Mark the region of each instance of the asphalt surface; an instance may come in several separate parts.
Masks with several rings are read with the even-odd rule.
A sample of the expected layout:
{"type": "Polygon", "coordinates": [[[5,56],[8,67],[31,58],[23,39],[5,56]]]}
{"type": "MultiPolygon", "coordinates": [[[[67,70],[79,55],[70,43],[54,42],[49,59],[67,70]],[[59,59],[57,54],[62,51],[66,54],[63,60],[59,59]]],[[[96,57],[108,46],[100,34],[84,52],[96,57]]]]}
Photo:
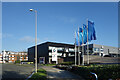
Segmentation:
{"type": "Polygon", "coordinates": [[[0,64],[0,80],[2,79],[2,64],[0,64]]]}
{"type": "Polygon", "coordinates": [[[47,76],[48,80],[85,80],[83,78],[68,71],[63,70],[56,68],[52,66],[40,66],[47,71],[47,76]]]}
{"type": "Polygon", "coordinates": [[[22,65],[22,66],[18,64],[17,65],[13,64],[2,64],[2,80],[25,80],[31,73],[34,69],[34,66],[32,65],[22,65]]]}
{"type": "MultiPolygon", "coordinates": [[[[26,64],[27,65],[22,65],[16,64],[18,65],[12,64],[2,64],[2,79],[0,80],[26,80],[30,74],[34,71],[34,65],[30,65],[26,64]]],[[[53,66],[42,66],[38,65],[38,68],[42,68],[46,70],[47,72],[47,76],[48,80],[85,80],[83,78],[68,71],[63,70],[56,68],[53,66]]]]}

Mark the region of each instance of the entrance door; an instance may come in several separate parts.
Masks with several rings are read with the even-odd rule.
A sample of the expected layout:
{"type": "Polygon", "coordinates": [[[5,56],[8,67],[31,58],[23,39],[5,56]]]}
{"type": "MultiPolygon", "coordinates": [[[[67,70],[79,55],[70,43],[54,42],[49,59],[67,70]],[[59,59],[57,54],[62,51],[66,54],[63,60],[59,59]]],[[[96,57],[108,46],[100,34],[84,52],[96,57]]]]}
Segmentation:
{"type": "Polygon", "coordinates": [[[45,57],[40,57],[39,60],[40,65],[41,64],[45,64],[45,57]]]}

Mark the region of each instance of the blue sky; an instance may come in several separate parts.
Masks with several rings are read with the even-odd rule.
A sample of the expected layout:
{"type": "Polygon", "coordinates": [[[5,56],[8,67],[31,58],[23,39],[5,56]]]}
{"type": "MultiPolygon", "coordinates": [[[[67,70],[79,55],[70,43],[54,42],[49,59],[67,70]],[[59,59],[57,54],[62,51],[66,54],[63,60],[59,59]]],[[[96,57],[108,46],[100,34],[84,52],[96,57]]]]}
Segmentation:
{"type": "Polygon", "coordinates": [[[76,29],[77,31],[78,26],[82,28],[82,24],[86,24],[87,22],[87,18],[90,20],[94,21],[95,25],[97,40],[90,42],[92,43],[104,45],[117,47],[118,45],[118,3],[116,2],[102,2],[104,3],[98,2],[44,2],[46,3],[40,2],[35,2],[37,3],[29,2],[18,2],[14,3],[10,2],[3,2],[2,7],[2,50],[19,51],[28,50],[26,49],[34,45],[35,31],[35,16],[34,12],[30,12],[29,9],[32,8],[37,10],[38,14],[38,44],[48,41],[57,42],[74,44],[74,33],[76,29]]]}

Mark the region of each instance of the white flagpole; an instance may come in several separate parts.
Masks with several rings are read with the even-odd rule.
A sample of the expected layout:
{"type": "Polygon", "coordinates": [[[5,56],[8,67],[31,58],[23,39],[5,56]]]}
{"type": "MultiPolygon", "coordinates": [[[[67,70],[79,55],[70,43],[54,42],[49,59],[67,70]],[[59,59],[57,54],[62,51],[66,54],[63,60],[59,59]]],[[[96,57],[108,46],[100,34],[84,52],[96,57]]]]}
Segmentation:
{"type": "Polygon", "coordinates": [[[87,20],[87,50],[88,60],[87,64],[89,64],[89,51],[88,40],[88,18],[87,20]]]}
{"type": "Polygon", "coordinates": [[[75,67],[76,65],[76,30],[75,32],[75,67]]]}
{"type": "Polygon", "coordinates": [[[83,47],[84,42],[83,31],[83,25],[82,27],[82,54],[83,60],[82,65],[84,65],[84,45],[83,47]]]}
{"type": "Polygon", "coordinates": [[[80,52],[79,54],[80,50],[80,46],[79,35],[79,26],[78,29],[78,65],[80,65],[80,52]]]}

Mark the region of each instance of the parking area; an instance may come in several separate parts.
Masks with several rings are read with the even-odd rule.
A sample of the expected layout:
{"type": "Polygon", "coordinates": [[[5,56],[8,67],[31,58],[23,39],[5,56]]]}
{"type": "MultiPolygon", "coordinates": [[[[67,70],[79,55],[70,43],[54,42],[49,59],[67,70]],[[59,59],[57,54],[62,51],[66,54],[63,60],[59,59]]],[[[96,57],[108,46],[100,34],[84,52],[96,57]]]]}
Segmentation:
{"type": "Polygon", "coordinates": [[[34,69],[34,66],[32,65],[22,65],[16,64],[18,65],[14,64],[2,64],[2,80],[25,80],[31,73],[34,69]]]}

